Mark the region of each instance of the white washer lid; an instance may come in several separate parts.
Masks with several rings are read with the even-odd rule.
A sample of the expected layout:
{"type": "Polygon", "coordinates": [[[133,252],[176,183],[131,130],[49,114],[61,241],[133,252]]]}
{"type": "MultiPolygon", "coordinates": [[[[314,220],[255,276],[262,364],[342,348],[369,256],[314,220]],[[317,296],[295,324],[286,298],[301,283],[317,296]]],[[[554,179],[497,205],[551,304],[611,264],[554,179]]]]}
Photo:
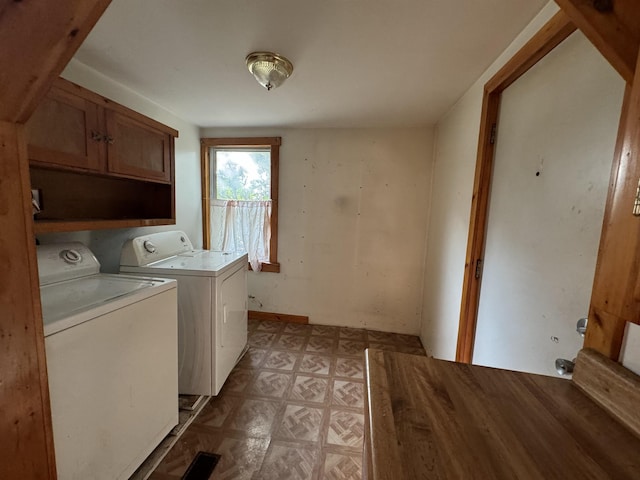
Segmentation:
{"type": "Polygon", "coordinates": [[[45,336],[52,334],[140,300],[170,288],[175,288],[175,280],[125,276],[127,275],[96,274],[91,276],[45,285],[40,288],[43,315],[45,336]]]}
{"type": "Polygon", "coordinates": [[[202,250],[179,255],[144,266],[136,267],[121,266],[121,272],[129,272],[150,273],[161,276],[164,274],[177,275],[188,275],[216,277],[229,270],[237,268],[248,263],[248,254],[239,252],[226,252],[202,250]]]}

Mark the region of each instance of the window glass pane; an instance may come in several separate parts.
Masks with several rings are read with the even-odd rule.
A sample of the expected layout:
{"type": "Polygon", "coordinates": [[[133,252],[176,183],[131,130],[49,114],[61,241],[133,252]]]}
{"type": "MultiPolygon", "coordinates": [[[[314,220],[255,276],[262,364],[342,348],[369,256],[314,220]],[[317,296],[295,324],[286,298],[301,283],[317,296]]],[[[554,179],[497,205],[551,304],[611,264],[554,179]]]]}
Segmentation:
{"type": "Polygon", "coordinates": [[[270,188],[270,166],[270,149],[214,149],[214,159],[215,164],[212,169],[215,176],[214,197],[221,200],[267,200],[271,199],[270,188]]]}

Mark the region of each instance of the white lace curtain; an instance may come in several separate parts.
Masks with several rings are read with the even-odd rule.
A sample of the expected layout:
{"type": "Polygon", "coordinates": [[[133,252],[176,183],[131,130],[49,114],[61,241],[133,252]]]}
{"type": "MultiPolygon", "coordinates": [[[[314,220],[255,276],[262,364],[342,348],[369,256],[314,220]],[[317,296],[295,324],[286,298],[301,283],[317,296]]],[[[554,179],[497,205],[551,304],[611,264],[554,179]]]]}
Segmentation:
{"type": "Polygon", "coordinates": [[[259,271],[261,267],[261,262],[268,262],[269,258],[270,230],[271,200],[261,201],[227,200],[211,200],[211,250],[236,251],[246,251],[253,271],[259,271]]]}

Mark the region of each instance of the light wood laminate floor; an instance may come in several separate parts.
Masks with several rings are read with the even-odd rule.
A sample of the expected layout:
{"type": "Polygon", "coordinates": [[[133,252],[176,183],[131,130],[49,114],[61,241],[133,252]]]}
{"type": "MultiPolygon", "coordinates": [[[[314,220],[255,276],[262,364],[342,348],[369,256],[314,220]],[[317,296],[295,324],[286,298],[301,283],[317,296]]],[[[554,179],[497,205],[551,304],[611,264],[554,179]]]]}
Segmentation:
{"type": "Polygon", "coordinates": [[[180,479],[198,451],[221,454],[221,458],[210,479],[251,479],[269,480],[302,479],[361,479],[364,426],[364,351],[366,347],[425,355],[418,337],[357,329],[263,321],[249,321],[249,351],[233,370],[219,395],[213,397],[149,478],[153,480],[180,479]]]}

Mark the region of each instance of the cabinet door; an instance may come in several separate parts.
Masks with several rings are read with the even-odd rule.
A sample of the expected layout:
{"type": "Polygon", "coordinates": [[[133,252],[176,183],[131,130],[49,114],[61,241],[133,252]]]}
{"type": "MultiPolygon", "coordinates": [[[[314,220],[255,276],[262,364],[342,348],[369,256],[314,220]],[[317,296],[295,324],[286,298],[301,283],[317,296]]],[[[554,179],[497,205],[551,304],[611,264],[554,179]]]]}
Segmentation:
{"type": "Polygon", "coordinates": [[[107,138],[107,168],[109,173],[159,182],[171,182],[172,135],[171,135],[148,124],[139,119],[123,115],[111,110],[106,110],[106,116],[108,137],[107,138]]]}
{"type": "Polygon", "coordinates": [[[26,124],[26,129],[29,157],[32,163],[92,171],[101,171],[101,157],[104,147],[102,136],[99,132],[98,114],[99,108],[95,103],[54,86],[44,99],[26,124]]]}

